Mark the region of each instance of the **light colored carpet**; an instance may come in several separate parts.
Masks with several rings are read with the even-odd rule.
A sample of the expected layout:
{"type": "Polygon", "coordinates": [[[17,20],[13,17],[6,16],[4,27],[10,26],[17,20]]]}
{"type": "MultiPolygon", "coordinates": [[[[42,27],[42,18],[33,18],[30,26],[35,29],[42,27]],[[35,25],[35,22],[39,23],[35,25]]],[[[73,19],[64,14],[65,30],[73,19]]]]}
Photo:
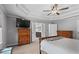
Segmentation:
{"type": "Polygon", "coordinates": [[[19,46],[14,47],[12,53],[13,54],[39,54],[39,40],[37,40],[35,41],[30,44],[19,46]]]}

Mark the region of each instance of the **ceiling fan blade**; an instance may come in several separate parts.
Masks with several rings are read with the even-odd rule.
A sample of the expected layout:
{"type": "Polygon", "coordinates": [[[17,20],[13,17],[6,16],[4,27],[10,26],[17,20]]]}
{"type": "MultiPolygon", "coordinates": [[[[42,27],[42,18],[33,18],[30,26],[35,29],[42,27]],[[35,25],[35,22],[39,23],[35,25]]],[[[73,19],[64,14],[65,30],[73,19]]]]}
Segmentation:
{"type": "Polygon", "coordinates": [[[54,4],[51,9],[52,11],[53,9],[58,7],[58,4],[54,4]]]}
{"type": "Polygon", "coordinates": [[[54,8],[54,6],[53,6],[51,10],[55,9],[54,8]]]}
{"type": "Polygon", "coordinates": [[[65,7],[65,8],[58,9],[60,10],[64,10],[69,9],[69,7],[65,7]]]}
{"type": "Polygon", "coordinates": [[[58,7],[58,4],[54,4],[54,7],[58,7]]]}
{"type": "Polygon", "coordinates": [[[50,15],[52,13],[47,14],[50,15]]]}
{"type": "Polygon", "coordinates": [[[61,14],[57,12],[56,14],[59,15],[61,14]]]}
{"type": "Polygon", "coordinates": [[[43,12],[50,12],[52,10],[43,10],[43,12]]]}

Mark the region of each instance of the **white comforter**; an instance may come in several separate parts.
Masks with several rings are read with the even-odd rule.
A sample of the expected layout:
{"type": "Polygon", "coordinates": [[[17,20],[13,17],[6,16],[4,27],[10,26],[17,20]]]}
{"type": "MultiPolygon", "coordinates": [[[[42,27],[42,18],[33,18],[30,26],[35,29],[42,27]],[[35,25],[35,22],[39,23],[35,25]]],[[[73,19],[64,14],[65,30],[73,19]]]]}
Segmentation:
{"type": "Polygon", "coordinates": [[[49,54],[66,54],[79,53],[79,40],[66,38],[62,38],[64,39],[54,40],[56,41],[51,41],[43,40],[41,43],[41,50],[45,51],[49,54]]]}

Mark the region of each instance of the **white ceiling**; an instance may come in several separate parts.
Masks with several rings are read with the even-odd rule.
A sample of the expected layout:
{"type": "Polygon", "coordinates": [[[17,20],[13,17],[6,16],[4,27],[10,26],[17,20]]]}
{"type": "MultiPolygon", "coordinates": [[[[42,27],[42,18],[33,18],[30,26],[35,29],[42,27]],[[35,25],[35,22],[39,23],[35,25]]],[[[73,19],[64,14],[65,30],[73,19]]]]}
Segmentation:
{"type": "Polygon", "coordinates": [[[46,15],[50,12],[43,12],[43,10],[46,10],[51,8],[51,5],[49,4],[17,4],[19,5],[15,4],[5,4],[7,5],[3,5],[6,10],[8,16],[14,17],[18,17],[16,16],[21,17],[27,19],[33,20],[37,21],[35,20],[40,21],[40,20],[45,21],[45,20],[48,21],[46,20],[50,21],[54,20],[58,20],[70,17],[74,16],[79,15],[79,4],[59,4],[59,8],[68,7],[70,8],[68,10],[60,11],[60,15],[56,15],[52,14],[48,16],[46,15]]]}

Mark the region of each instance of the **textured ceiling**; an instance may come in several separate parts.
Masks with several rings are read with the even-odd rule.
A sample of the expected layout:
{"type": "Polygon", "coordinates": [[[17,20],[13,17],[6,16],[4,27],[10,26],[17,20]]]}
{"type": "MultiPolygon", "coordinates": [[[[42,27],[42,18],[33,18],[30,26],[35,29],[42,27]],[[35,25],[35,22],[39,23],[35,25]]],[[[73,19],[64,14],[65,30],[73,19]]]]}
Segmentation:
{"type": "Polygon", "coordinates": [[[45,10],[50,9],[52,5],[48,4],[17,4],[19,5],[15,4],[5,4],[7,5],[3,5],[6,10],[8,16],[13,17],[18,17],[16,16],[21,17],[26,19],[35,20],[41,20],[45,21],[46,20],[50,21],[54,20],[58,20],[70,17],[74,16],[79,15],[79,4],[59,4],[59,6],[57,7],[61,8],[65,7],[69,7],[69,9],[62,11],[60,11],[60,15],[59,16],[57,15],[52,14],[48,16],[46,15],[50,12],[43,12],[43,10],[45,10]]]}

